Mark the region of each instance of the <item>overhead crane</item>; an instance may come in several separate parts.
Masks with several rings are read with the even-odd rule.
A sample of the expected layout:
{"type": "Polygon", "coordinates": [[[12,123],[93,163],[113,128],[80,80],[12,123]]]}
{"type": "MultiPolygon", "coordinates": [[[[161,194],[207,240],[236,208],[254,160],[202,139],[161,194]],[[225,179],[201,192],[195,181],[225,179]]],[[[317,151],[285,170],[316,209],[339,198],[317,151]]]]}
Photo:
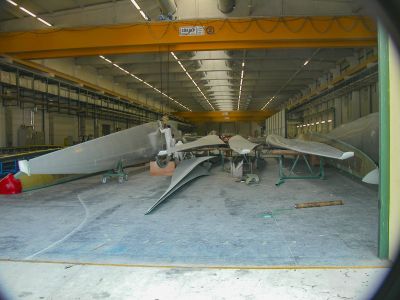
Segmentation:
{"type": "Polygon", "coordinates": [[[300,48],[355,47],[368,47],[377,45],[377,35],[375,21],[367,17],[358,16],[324,17],[299,17],[228,19],[190,20],[143,23],[76,28],[63,28],[39,30],[26,32],[12,32],[0,33],[0,53],[8,54],[23,59],[33,59],[71,57],[116,54],[124,54],[169,51],[231,50],[240,49],[300,48]]]}

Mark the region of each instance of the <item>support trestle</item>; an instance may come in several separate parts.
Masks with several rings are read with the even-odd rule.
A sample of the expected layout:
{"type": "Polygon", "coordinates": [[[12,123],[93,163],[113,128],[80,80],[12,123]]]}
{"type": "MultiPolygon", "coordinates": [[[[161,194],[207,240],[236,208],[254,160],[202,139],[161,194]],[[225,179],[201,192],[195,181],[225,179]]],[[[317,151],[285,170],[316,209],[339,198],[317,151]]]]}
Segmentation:
{"type": "Polygon", "coordinates": [[[319,171],[315,172],[310,165],[307,159],[306,154],[299,153],[296,157],[290,169],[289,174],[285,174],[284,159],[284,155],[279,155],[279,179],[275,185],[278,186],[284,183],[286,179],[325,179],[324,161],[323,157],[320,157],[319,171]],[[307,167],[308,175],[304,175],[300,176],[294,173],[296,167],[300,159],[303,159],[307,167]]]}
{"type": "Polygon", "coordinates": [[[119,183],[123,183],[123,182],[128,180],[128,174],[124,171],[122,162],[120,159],[119,161],[116,168],[116,169],[111,170],[104,174],[101,179],[102,183],[106,183],[108,180],[108,179],[117,177],[119,183]]]}

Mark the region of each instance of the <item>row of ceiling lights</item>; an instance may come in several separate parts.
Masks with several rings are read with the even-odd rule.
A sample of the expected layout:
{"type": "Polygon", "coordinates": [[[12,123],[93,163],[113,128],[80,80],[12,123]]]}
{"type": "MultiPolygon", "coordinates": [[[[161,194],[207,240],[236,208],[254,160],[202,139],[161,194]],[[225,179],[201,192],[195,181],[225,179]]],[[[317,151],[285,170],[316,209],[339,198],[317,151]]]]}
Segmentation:
{"type": "Polygon", "coordinates": [[[328,120],[325,121],[325,120],[319,122],[318,120],[318,122],[305,124],[295,126],[298,128],[305,127],[307,127],[321,124],[330,123],[333,121],[330,119],[328,120]]]}
{"type": "MultiPolygon", "coordinates": [[[[36,16],[37,15],[22,6],[11,0],[6,0],[7,2],[16,7],[20,7],[18,8],[23,11],[29,15],[35,18],[46,25],[50,27],[53,25],[41,18],[36,16]]],[[[144,12],[140,7],[135,0],[131,0],[132,3],[139,12],[143,18],[147,21],[151,20],[150,19],[144,12]]]]}
{"type": "Polygon", "coordinates": [[[272,96],[267,102],[261,109],[262,110],[264,110],[269,104],[271,102],[275,99],[275,96],[272,96]]]}
{"type": "Polygon", "coordinates": [[[101,55],[99,57],[112,65],[128,75],[143,83],[157,92],[166,97],[185,109],[189,111],[191,111],[189,108],[178,101],[169,96],[165,93],[161,91],[147,82],[135,75],[131,73],[117,64],[113,62],[109,59],[101,55]]]}
{"type": "Polygon", "coordinates": [[[242,90],[243,81],[244,77],[244,71],[245,63],[243,59],[242,64],[241,77],[240,84],[238,100],[237,110],[239,110],[240,109],[240,105],[242,90]]]}
{"type": "MultiPolygon", "coordinates": [[[[182,64],[174,53],[175,52],[171,52],[171,54],[185,72],[186,74],[191,80],[196,87],[213,110],[215,109],[203,92],[198,85],[193,79],[182,64]]],[[[10,4],[17,7],[29,15],[35,18],[51,28],[52,24],[41,18],[36,16],[37,15],[23,7],[19,5],[15,2],[11,0],[5,0],[10,4]]],[[[168,98],[172,100],[181,106],[188,110],[190,110],[185,106],[164,93],[163,93],[156,88],[120,67],[115,64],[112,64],[131,76],[147,85],[168,98]]],[[[240,110],[240,105],[242,90],[244,71],[245,62],[243,60],[242,65],[241,78],[239,92],[237,110],[240,110]]],[[[146,21],[149,21],[150,19],[144,12],[135,0],[131,0],[132,3],[146,21]]],[[[260,110],[264,110],[276,97],[277,92],[275,95],[270,98],[267,102],[260,110]]],[[[310,61],[312,57],[304,62],[302,67],[306,66],[310,61]]],[[[99,56],[108,61],[110,61],[102,56],[99,56]]]]}
{"type": "Polygon", "coordinates": [[[132,3],[139,12],[143,18],[147,21],[150,21],[150,19],[141,8],[137,3],[135,0],[131,0],[132,3]]]}
{"type": "MultiPolygon", "coordinates": [[[[173,57],[178,63],[182,69],[193,83],[206,101],[212,109],[212,110],[216,111],[214,107],[201,89],[198,84],[197,84],[189,73],[178,58],[175,54],[174,52],[170,52],[173,57]]],[[[144,12],[135,0],[131,0],[132,3],[146,21],[149,21],[150,19],[144,12]]]]}
{"type": "MultiPolygon", "coordinates": [[[[23,11],[29,15],[35,18],[46,25],[50,27],[53,25],[51,24],[45,20],[39,17],[35,14],[22,6],[11,0],[6,0],[7,2],[16,7],[20,7],[18,8],[23,11]]],[[[132,3],[146,21],[149,21],[150,19],[144,12],[140,7],[135,0],[131,0],[132,3]]]]}
{"type": "MultiPolygon", "coordinates": [[[[122,71],[130,75],[136,79],[142,82],[176,103],[181,106],[190,111],[191,110],[179,102],[159,90],[148,83],[139,78],[133,74],[130,73],[116,64],[111,63],[116,67],[122,71]]],[[[179,64],[186,74],[191,80],[196,87],[213,110],[215,109],[203,92],[198,85],[193,79],[186,69],[182,64],[174,53],[175,52],[171,52],[171,54],[174,58],[179,64]]],[[[51,24],[25,8],[19,5],[15,2],[11,0],[5,0],[14,6],[19,7],[23,11],[29,15],[35,18],[46,25],[50,27],[53,25],[51,24]]],[[[242,89],[244,74],[244,69],[245,63],[243,60],[242,65],[241,78],[239,91],[237,111],[240,109],[240,103],[241,99],[242,89]]],[[[149,21],[150,19],[144,12],[135,0],[131,0],[132,3],[146,21],[149,21]]],[[[277,97],[272,96],[262,108],[261,110],[263,110],[277,97]]],[[[310,62],[311,58],[304,62],[303,67],[306,66],[310,62]]],[[[109,62],[111,61],[102,56],[99,56],[103,59],[109,62]]]]}
{"type": "Polygon", "coordinates": [[[202,95],[204,98],[214,111],[215,111],[215,109],[203,92],[196,82],[194,80],[190,74],[188,72],[181,62],[175,54],[174,52],[170,52],[173,57],[178,63],[182,69],[193,83],[202,95]]]}
{"type": "Polygon", "coordinates": [[[300,73],[301,70],[310,63],[311,59],[316,55],[317,55],[320,50],[319,48],[314,51],[314,52],[303,64],[289,79],[277,92],[273,95],[261,109],[262,110],[263,110],[273,101],[283,88],[287,86],[291,81],[291,80],[295,78],[298,73],[300,73]]]}
{"type": "MultiPolygon", "coordinates": [[[[142,82],[148,86],[176,103],[187,110],[191,111],[189,108],[159,90],[143,80],[114,63],[113,63],[108,59],[103,56],[100,56],[101,58],[115,66],[117,68],[141,82],[142,82]]],[[[174,53],[175,52],[171,52],[171,54],[174,58],[179,64],[186,74],[196,87],[199,91],[203,97],[213,110],[215,111],[215,109],[198,85],[174,53]]],[[[41,18],[36,16],[35,14],[11,0],[5,0],[14,6],[18,7],[24,12],[50,27],[53,25],[41,18]]],[[[244,74],[244,61],[242,64],[242,68],[240,85],[238,101],[238,109],[239,111],[241,97],[243,80],[244,74]]],[[[140,7],[135,0],[131,0],[132,3],[146,21],[149,21],[150,19],[140,7]]]]}
{"type": "Polygon", "coordinates": [[[19,5],[15,2],[11,0],[6,0],[7,2],[16,7],[20,7],[18,8],[23,11],[27,14],[31,16],[46,25],[50,27],[53,25],[51,24],[45,20],[39,17],[35,14],[22,6],[19,5]]]}
{"type": "MultiPolygon", "coordinates": [[[[115,67],[139,81],[142,82],[159,93],[173,101],[180,106],[189,111],[191,111],[188,107],[179,102],[153,86],[140,78],[121,67],[105,57],[101,55],[99,57],[111,64],[115,67]]],[[[29,15],[35,18],[46,25],[50,27],[53,25],[41,18],[36,16],[36,14],[21,6],[15,2],[11,0],[6,0],[7,2],[23,11],[29,15]]],[[[149,21],[150,19],[144,12],[136,2],[135,0],[131,0],[132,3],[136,8],[145,20],[149,21]]],[[[198,88],[200,92],[201,92],[203,96],[211,106],[214,109],[211,104],[205,96],[203,92],[201,91],[188,72],[185,72],[198,88]]],[[[172,52],[171,53],[175,58],[176,59],[177,59],[172,52]]],[[[181,63],[178,61],[181,65],[183,67],[181,63]]]]}
{"type": "MultiPolygon", "coordinates": [[[[128,72],[131,76],[147,85],[163,95],[176,103],[187,110],[191,111],[190,109],[176,100],[162,92],[157,89],[150,84],[146,82],[134,75],[128,72]]],[[[213,107],[206,97],[197,84],[193,79],[173,52],[171,52],[171,54],[185,72],[188,77],[189,77],[200,92],[212,108],[214,109],[213,107]]],[[[150,21],[150,19],[141,8],[137,3],[135,0],[131,0],[132,3],[146,21],[150,21]]],[[[124,70],[122,71],[126,72],[128,71],[124,70]]]]}

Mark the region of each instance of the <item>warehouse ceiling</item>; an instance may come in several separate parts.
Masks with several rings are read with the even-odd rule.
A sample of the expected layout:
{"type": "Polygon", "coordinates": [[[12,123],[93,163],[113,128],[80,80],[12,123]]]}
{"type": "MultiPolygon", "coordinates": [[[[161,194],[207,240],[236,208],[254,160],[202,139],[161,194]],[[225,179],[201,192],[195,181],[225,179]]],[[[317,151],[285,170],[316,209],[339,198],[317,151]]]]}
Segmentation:
{"type": "MultiPolygon", "coordinates": [[[[74,58],[74,65],[80,67],[90,67],[100,76],[107,76],[117,86],[123,86],[145,100],[149,98],[162,102],[166,102],[175,110],[189,110],[193,111],[216,110],[228,111],[233,110],[261,110],[272,99],[269,108],[276,108],[314,83],[346,58],[354,56],[360,49],[348,48],[305,48],[303,49],[277,49],[177,52],[166,52],[139,54],[109,55],[74,58]]],[[[345,0],[272,0],[268,1],[258,0],[219,1],[213,0],[140,0],[135,1],[125,0],[106,1],[102,0],[70,0],[58,1],[36,0],[3,0],[0,5],[0,31],[23,31],[53,27],[58,28],[120,24],[136,22],[148,22],[169,19],[176,20],[218,18],[238,18],[280,16],[334,16],[363,14],[363,9],[357,2],[345,0]]]]}
{"type": "Polygon", "coordinates": [[[80,65],[89,65],[96,68],[98,72],[110,75],[120,84],[127,84],[130,88],[138,91],[142,94],[163,98],[154,87],[182,103],[193,111],[208,110],[236,110],[238,106],[242,110],[260,110],[265,104],[267,99],[274,97],[276,103],[289,98],[299,92],[335,66],[338,60],[354,54],[354,50],[345,48],[339,49],[306,49],[241,50],[233,51],[206,51],[174,53],[175,57],[170,53],[120,55],[104,56],[109,60],[143,81],[134,78],[109,62],[99,57],[77,58],[76,63],[80,65]]]}

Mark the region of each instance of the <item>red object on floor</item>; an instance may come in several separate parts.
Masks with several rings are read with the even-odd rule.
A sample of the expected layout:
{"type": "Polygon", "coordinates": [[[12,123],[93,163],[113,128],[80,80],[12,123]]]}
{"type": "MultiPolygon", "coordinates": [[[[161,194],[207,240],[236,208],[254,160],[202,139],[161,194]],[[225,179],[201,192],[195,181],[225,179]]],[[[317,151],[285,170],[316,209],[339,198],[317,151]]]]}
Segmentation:
{"type": "Polygon", "coordinates": [[[10,174],[0,180],[0,194],[18,194],[22,192],[22,185],[20,180],[15,178],[13,174],[10,174]]]}
{"type": "Polygon", "coordinates": [[[150,164],[150,175],[153,176],[172,176],[174,172],[175,168],[175,162],[171,161],[169,161],[167,165],[163,168],[162,168],[158,166],[156,161],[151,161],[150,164]]]}

